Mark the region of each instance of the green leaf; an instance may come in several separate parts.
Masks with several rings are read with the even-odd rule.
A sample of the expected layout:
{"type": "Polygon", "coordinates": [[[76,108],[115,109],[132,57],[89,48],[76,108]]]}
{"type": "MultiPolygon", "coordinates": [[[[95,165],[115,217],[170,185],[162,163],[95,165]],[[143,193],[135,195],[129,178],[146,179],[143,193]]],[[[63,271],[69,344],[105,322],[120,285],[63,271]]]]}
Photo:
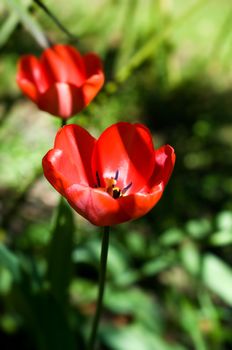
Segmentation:
{"type": "Polygon", "coordinates": [[[51,286],[52,292],[58,300],[62,303],[65,301],[68,287],[70,283],[72,266],[71,256],[73,244],[73,237],[75,228],[74,224],[73,213],[71,209],[62,197],[60,203],[57,210],[56,216],[51,242],[49,247],[48,266],[48,276],[51,286]]]}
{"type": "Polygon", "coordinates": [[[53,296],[48,293],[39,293],[33,294],[27,280],[25,280],[22,288],[17,287],[13,290],[11,302],[14,307],[19,311],[27,327],[30,332],[38,350],[50,350],[54,349],[59,350],[67,349],[72,350],[76,348],[73,334],[62,306],[57,302],[53,296]]]}
{"type": "Polygon", "coordinates": [[[33,301],[32,298],[34,314],[36,316],[38,324],[40,333],[40,338],[43,342],[42,349],[47,350],[53,349],[60,350],[67,349],[72,350],[76,349],[74,338],[69,325],[63,312],[61,307],[56,302],[53,298],[48,295],[36,295],[33,301]]]}
{"type": "Polygon", "coordinates": [[[12,33],[16,27],[18,23],[18,17],[15,13],[11,13],[6,19],[3,23],[0,29],[0,47],[2,47],[8,40],[12,33]]]}
{"type": "Polygon", "coordinates": [[[232,243],[232,232],[228,230],[229,231],[224,230],[222,231],[216,232],[212,235],[210,239],[210,243],[216,246],[220,246],[227,245],[232,243]]]}
{"type": "Polygon", "coordinates": [[[207,287],[211,289],[215,293],[223,300],[230,305],[232,305],[232,269],[226,264],[222,260],[215,256],[208,253],[203,259],[202,270],[202,275],[203,281],[207,287]]]}
{"type": "Polygon", "coordinates": [[[200,256],[198,248],[194,243],[190,241],[186,241],[182,246],[180,251],[181,257],[183,264],[187,271],[191,274],[196,275],[199,273],[200,269],[200,256]]]}
{"type": "Polygon", "coordinates": [[[181,320],[183,327],[188,333],[192,339],[193,344],[195,350],[207,350],[204,339],[199,327],[199,323],[200,319],[198,310],[193,307],[188,301],[184,301],[182,307],[180,314],[181,320]]]}
{"type": "Polygon", "coordinates": [[[20,266],[19,262],[18,257],[11,252],[6,246],[1,243],[0,244],[0,264],[4,267],[9,270],[16,281],[19,281],[20,277],[20,266]]]}
{"type": "Polygon", "coordinates": [[[174,227],[174,228],[169,229],[165,231],[162,235],[160,239],[160,243],[163,245],[167,246],[171,246],[177,244],[181,242],[184,236],[184,232],[183,231],[179,229],[174,227]]]}
{"type": "Polygon", "coordinates": [[[221,212],[217,217],[217,225],[220,230],[231,231],[232,231],[232,213],[228,211],[223,211],[225,212],[221,212]]]}
{"type": "Polygon", "coordinates": [[[30,5],[31,1],[23,2],[20,0],[5,0],[6,3],[12,11],[17,14],[18,17],[28,31],[32,34],[34,38],[38,43],[41,47],[45,48],[49,46],[48,41],[42,30],[40,26],[37,22],[27,10],[27,7],[30,5]]]}
{"type": "Polygon", "coordinates": [[[160,350],[183,350],[184,347],[174,344],[169,344],[164,340],[162,336],[159,335],[152,332],[138,324],[133,324],[135,325],[131,325],[124,327],[112,328],[108,326],[103,329],[102,335],[105,340],[107,344],[109,344],[112,349],[117,350],[126,350],[130,349],[137,350],[159,349],[160,350]]]}
{"type": "MultiPolygon", "coordinates": [[[[129,269],[128,265],[127,258],[122,250],[120,250],[120,247],[115,245],[112,240],[110,247],[108,255],[107,270],[107,275],[111,276],[112,279],[116,281],[123,274],[129,269]]],[[[87,241],[82,247],[79,247],[73,251],[72,257],[74,262],[77,263],[84,262],[93,265],[94,267],[98,266],[100,253],[100,241],[96,238],[87,241]]]]}
{"type": "Polygon", "coordinates": [[[186,229],[190,236],[191,236],[196,239],[201,239],[205,237],[210,231],[211,230],[211,226],[209,220],[205,219],[200,219],[198,220],[192,220],[188,221],[186,225],[186,229]]]}
{"type": "Polygon", "coordinates": [[[104,302],[105,307],[112,311],[113,313],[118,314],[122,314],[131,315],[135,321],[141,324],[145,327],[156,332],[160,332],[162,327],[162,318],[160,310],[159,304],[155,302],[152,296],[138,288],[125,288],[119,289],[109,286],[106,288],[106,292],[104,302]],[[138,307],[138,305],[142,305],[142,307],[138,307]]]}
{"type": "Polygon", "coordinates": [[[175,253],[171,251],[169,252],[167,251],[165,255],[162,255],[152,259],[143,265],[142,269],[141,270],[141,277],[146,276],[154,275],[159,273],[170,266],[174,264],[176,258],[175,253]]]}
{"type": "Polygon", "coordinates": [[[79,277],[80,278],[74,278],[71,283],[69,291],[70,291],[70,295],[72,300],[77,300],[77,301],[79,305],[83,305],[95,302],[98,290],[98,287],[96,283],[79,277]]]}
{"type": "Polygon", "coordinates": [[[5,268],[2,266],[0,266],[0,295],[7,295],[9,292],[11,288],[12,284],[12,276],[9,270],[5,268]]]}

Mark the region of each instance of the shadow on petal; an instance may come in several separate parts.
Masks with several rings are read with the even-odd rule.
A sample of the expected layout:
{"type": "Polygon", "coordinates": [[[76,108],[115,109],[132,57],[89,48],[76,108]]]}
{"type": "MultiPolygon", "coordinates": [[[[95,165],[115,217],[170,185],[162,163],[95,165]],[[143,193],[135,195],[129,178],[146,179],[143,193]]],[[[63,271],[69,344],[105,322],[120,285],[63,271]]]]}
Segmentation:
{"type": "Polygon", "coordinates": [[[63,83],[57,83],[52,86],[43,94],[39,96],[38,104],[39,108],[47,112],[56,116],[59,116],[65,119],[70,117],[74,115],[80,111],[85,107],[85,102],[83,94],[82,89],[69,84],[63,83]]]}
{"type": "Polygon", "coordinates": [[[112,198],[109,194],[104,191],[99,189],[95,189],[85,186],[78,185],[74,185],[66,189],[65,196],[68,201],[73,208],[81,215],[88,220],[93,224],[99,226],[110,226],[122,223],[127,221],[131,218],[129,214],[124,211],[120,206],[119,201],[112,198]]]}
{"type": "Polygon", "coordinates": [[[160,199],[163,193],[163,187],[160,183],[160,185],[154,187],[152,192],[150,193],[138,193],[132,194],[128,196],[122,197],[118,199],[120,207],[129,217],[130,215],[130,220],[139,218],[149,212],[157,203],[160,199]]]}
{"type": "Polygon", "coordinates": [[[149,130],[140,124],[134,124],[121,122],[111,126],[104,131],[98,140],[93,155],[93,170],[99,172],[101,183],[104,183],[104,179],[114,177],[117,170],[119,174],[118,179],[117,186],[123,189],[132,183],[132,186],[128,189],[127,194],[133,193],[138,191],[145,186],[152,174],[154,169],[155,157],[155,152],[153,146],[152,139],[149,130]]]}
{"type": "Polygon", "coordinates": [[[163,187],[164,188],[168,182],[173,170],[175,164],[175,160],[176,158],[174,150],[171,146],[167,145],[160,147],[155,153],[156,157],[156,161],[153,175],[152,176],[149,181],[147,186],[151,189],[158,184],[161,183],[163,187]]]}

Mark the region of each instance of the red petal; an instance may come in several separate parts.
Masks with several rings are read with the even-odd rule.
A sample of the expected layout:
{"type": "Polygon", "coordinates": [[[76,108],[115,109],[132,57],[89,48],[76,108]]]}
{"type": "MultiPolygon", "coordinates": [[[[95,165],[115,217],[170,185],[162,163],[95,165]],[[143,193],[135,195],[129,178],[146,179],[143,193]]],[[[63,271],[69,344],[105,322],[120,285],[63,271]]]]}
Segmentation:
{"type": "Polygon", "coordinates": [[[149,181],[147,186],[147,190],[151,189],[158,184],[162,184],[163,189],[165,187],[172,173],[174,166],[176,157],[175,154],[174,150],[171,146],[167,145],[161,147],[155,152],[156,160],[155,166],[154,168],[154,172],[149,181]]]}
{"type": "Polygon", "coordinates": [[[103,85],[104,83],[104,77],[102,65],[101,61],[97,55],[93,53],[88,53],[90,54],[86,54],[83,58],[85,64],[87,79],[83,86],[83,94],[85,101],[86,105],[90,103],[91,101],[96,95],[103,85]]]}
{"type": "Polygon", "coordinates": [[[127,194],[136,192],[145,185],[153,172],[155,159],[155,153],[150,132],[147,128],[140,124],[133,124],[121,122],[113,125],[104,131],[98,140],[94,149],[92,161],[94,173],[98,171],[102,187],[104,184],[104,178],[116,177],[115,176],[117,170],[119,174],[117,185],[121,188],[124,188],[132,182],[132,185],[127,192],[127,194]]]}
{"type": "Polygon", "coordinates": [[[52,149],[45,155],[42,161],[43,168],[44,174],[47,179],[58,192],[64,195],[65,189],[75,183],[76,179],[76,171],[75,167],[71,162],[67,162],[66,155],[59,149],[52,149]]]}
{"type": "Polygon", "coordinates": [[[76,86],[64,83],[56,83],[50,87],[45,93],[39,96],[38,104],[39,108],[53,115],[62,117],[62,118],[66,119],[74,115],[80,111],[85,107],[85,100],[81,88],[77,88],[76,86]]]}
{"type": "Polygon", "coordinates": [[[138,218],[144,215],[157,203],[161,196],[163,191],[161,186],[157,186],[153,193],[145,195],[138,193],[134,195],[125,196],[118,199],[114,199],[107,193],[102,190],[78,185],[74,185],[66,189],[65,196],[72,207],[81,215],[95,225],[100,226],[110,226],[122,223],[134,219],[138,218]]]}
{"type": "Polygon", "coordinates": [[[153,187],[153,191],[150,193],[137,193],[122,197],[118,199],[121,210],[123,210],[130,218],[131,219],[136,219],[140,217],[145,215],[147,213],[154,207],[161,197],[163,193],[163,187],[160,185],[158,185],[153,187]]]}
{"type": "Polygon", "coordinates": [[[119,205],[119,201],[114,199],[107,193],[102,190],[92,188],[78,185],[74,185],[66,189],[65,196],[72,207],[81,215],[88,220],[93,224],[99,226],[110,226],[124,222],[129,220],[130,216],[122,210],[121,210],[119,205]]]}
{"type": "Polygon", "coordinates": [[[94,75],[99,75],[103,76],[103,80],[104,79],[102,62],[101,61],[97,54],[91,53],[89,53],[83,56],[83,60],[85,65],[86,73],[86,78],[88,79],[94,75]]]}
{"type": "Polygon", "coordinates": [[[42,93],[49,87],[49,80],[47,75],[43,67],[40,62],[36,57],[31,55],[27,55],[22,57],[19,61],[18,66],[17,78],[17,82],[24,93],[31,99],[36,102],[38,97],[38,93],[42,93]]]}
{"type": "Polygon", "coordinates": [[[56,45],[52,47],[45,50],[41,58],[42,63],[49,74],[53,82],[58,82],[69,83],[74,85],[78,87],[81,86],[86,79],[86,74],[84,62],[79,52],[72,47],[67,45],[56,45]]]}
{"type": "Polygon", "coordinates": [[[43,159],[43,166],[45,175],[48,180],[59,192],[63,194],[65,188],[74,184],[80,184],[88,186],[94,186],[94,179],[92,178],[92,174],[90,166],[90,161],[95,141],[95,140],[85,129],[73,124],[62,127],[57,134],[55,141],[54,149],[48,152],[43,159]]]}
{"type": "Polygon", "coordinates": [[[34,84],[29,81],[25,79],[17,79],[17,82],[20,88],[25,95],[29,98],[36,103],[38,98],[38,92],[34,84]]]}
{"type": "Polygon", "coordinates": [[[85,101],[85,106],[87,106],[93,99],[97,94],[103,85],[104,81],[104,77],[99,75],[100,76],[94,76],[86,81],[83,86],[82,88],[84,101],[85,101]]]}

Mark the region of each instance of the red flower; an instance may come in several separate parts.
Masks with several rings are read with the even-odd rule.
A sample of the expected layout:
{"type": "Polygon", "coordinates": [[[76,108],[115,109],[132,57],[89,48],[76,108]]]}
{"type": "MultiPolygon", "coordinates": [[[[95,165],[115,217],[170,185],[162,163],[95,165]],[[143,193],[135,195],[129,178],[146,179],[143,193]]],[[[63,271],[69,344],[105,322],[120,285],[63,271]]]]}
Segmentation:
{"type": "Polygon", "coordinates": [[[65,126],[58,131],[53,149],[48,152],[43,159],[43,167],[45,176],[55,189],[64,196],[76,211],[92,223],[99,226],[110,226],[143,216],[157,203],[161,196],[172,172],[175,161],[175,155],[173,147],[166,145],[154,151],[151,135],[148,129],[141,124],[133,124],[121,122],[108,127],[97,140],[84,129],[79,126],[72,124],[65,126]]]}
{"type": "Polygon", "coordinates": [[[37,104],[40,109],[65,119],[69,118],[79,112],[91,102],[101,88],[104,82],[104,76],[101,62],[98,56],[93,53],[89,53],[83,56],[73,47],[68,45],[56,45],[45,50],[40,59],[32,55],[27,55],[20,58],[18,65],[17,82],[22,91],[34,102],[37,104]]]}

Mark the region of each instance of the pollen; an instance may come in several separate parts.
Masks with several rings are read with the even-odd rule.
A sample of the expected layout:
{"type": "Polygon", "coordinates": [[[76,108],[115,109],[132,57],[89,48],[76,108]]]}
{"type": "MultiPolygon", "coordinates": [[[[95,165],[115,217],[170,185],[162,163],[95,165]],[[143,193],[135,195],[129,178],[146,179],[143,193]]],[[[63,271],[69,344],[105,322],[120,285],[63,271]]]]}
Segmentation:
{"type": "Polygon", "coordinates": [[[115,199],[120,198],[118,197],[122,196],[122,192],[118,187],[114,187],[112,190],[112,197],[115,199]]]}
{"type": "Polygon", "coordinates": [[[114,177],[106,178],[104,178],[105,185],[104,189],[101,185],[100,177],[98,171],[96,173],[96,177],[97,183],[95,184],[95,188],[100,188],[107,192],[109,195],[115,199],[117,199],[125,195],[128,190],[132,185],[132,182],[130,183],[125,187],[121,189],[115,185],[117,185],[117,183],[119,175],[119,171],[117,170],[114,177]]]}
{"type": "Polygon", "coordinates": [[[121,198],[120,197],[125,195],[126,191],[132,186],[132,182],[128,185],[122,189],[121,189],[115,185],[117,185],[118,175],[119,177],[119,172],[117,169],[115,176],[116,177],[106,178],[104,179],[106,184],[106,192],[115,199],[121,198]]]}
{"type": "Polygon", "coordinates": [[[106,188],[112,188],[116,185],[117,181],[115,178],[111,177],[112,178],[105,178],[106,188]]]}

